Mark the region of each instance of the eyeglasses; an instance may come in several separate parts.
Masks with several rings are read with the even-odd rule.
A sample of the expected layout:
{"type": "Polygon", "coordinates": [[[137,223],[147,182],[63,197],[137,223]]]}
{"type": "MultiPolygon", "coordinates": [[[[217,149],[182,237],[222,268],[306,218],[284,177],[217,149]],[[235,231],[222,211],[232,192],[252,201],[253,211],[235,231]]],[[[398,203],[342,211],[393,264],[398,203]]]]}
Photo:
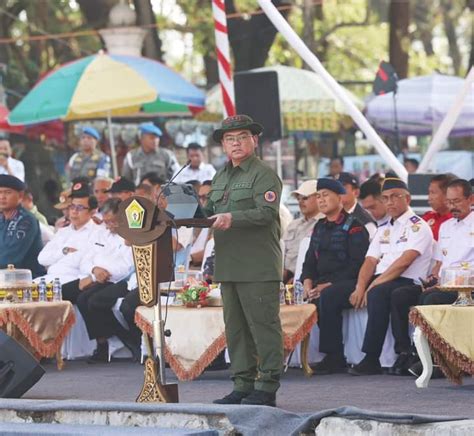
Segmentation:
{"type": "Polygon", "coordinates": [[[81,212],[85,210],[89,210],[89,208],[87,207],[82,205],[78,205],[72,204],[73,205],[69,205],[68,207],[70,211],[81,212]]]}
{"type": "Polygon", "coordinates": [[[388,196],[387,195],[383,195],[382,194],[381,199],[383,203],[388,203],[389,201],[393,202],[402,198],[405,197],[406,194],[392,194],[388,196]]]}
{"type": "Polygon", "coordinates": [[[241,143],[252,137],[252,135],[246,134],[240,134],[242,135],[231,136],[227,136],[223,138],[224,143],[228,144],[232,144],[235,142],[241,143]]]}
{"type": "Polygon", "coordinates": [[[447,205],[450,206],[456,206],[460,205],[463,201],[464,200],[457,198],[459,199],[451,200],[446,200],[447,205]]]}

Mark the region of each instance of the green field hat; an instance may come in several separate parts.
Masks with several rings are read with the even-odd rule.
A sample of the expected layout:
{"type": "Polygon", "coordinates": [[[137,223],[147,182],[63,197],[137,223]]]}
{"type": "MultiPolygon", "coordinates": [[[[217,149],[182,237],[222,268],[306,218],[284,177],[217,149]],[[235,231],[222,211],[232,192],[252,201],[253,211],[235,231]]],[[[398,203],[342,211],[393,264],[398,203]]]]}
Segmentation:
{"type": "Polygon", "coordinates": [[[252,118],[246,115],[240,114],[242,115],[236,115],[229,117],[222,121],[220,128],[215,130],[212,135],[213,139],[217,142],[221,142],[224,133],[229,131],[247,129],[251,131],[253,135],[259,135],[263,130],[263,126],[258,123],[254,122],[252,118]]]}

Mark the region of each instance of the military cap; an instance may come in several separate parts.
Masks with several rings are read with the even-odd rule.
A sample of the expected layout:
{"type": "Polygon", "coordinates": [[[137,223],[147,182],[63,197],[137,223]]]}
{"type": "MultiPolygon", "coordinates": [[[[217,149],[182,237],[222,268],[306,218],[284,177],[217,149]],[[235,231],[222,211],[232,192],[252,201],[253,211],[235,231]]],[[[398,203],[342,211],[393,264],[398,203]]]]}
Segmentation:
{"type": "Polygon", "coordinates": [[[71,203],[70,197],[71,193],[71,190],[62,191],[59,197],[59,202],[54,205],[54,209],[55,208],[60,210],[68,208],[71,203]]]}
{"type": "Polygon", "coordinates": [[[120,177],[113,183],[111,187],[107,192],[111,193],[128,192],[134,192],[136,188],[133,182],[132,182],[126,178],[122,177],[120,177]]]}
{"type": "Polygon", "coordinates": [[[212,137],[216,142],[220,142],[225,132],[236,130],[242,130],[247,129],[251,131],[253,135],[259,135],[263,130],[263,126],[258,123],[254,122],[252,118],[247,115],[235,115],[229,117],[222,121],[220,128],[216,129],[213,133],[212,137]]]}
{"type": "Polygon", "coordinates": [[[92,137],[96,139],[96,140],[100,140],[100,135],[98,131],[94,128],[89,126],[85,126],[87,127],[83,127],[81,131],[82,135],[87,135],[92,137]]]}
{"type": "Polygon", "coordinates": [[[151,134],[160,137],[162,136],[162,130],[153,124],[153,123],[149,122],[148,123],[144,123],[140,124],[139,128],[140,134],[151,134]]]}
{"type": "Polygon", "coordinates": [[[317,180],[317,191],[319,191],[325,189],[330,190],[340,195],[346,194],[346,191],[342,183],[338,180],[337,180],[330,178],[321,178],[317,180]]]}
{"type": "Polygon", "coordinates": [[[408,187],[404,181],[396,177],[388,177],[384,179],[382,186],[382,191],[388,190],[391,189],[403,189],[407,191],[408,191],[408,187]]]}
{"type": "Polygon", "coordinates": [[[355,188],[359,188],[359,183],[357,179],[353,174],[346,172],[342,172],[337,175],[334,178],[340,182],[344,185],[351,185],[355,188]]]}
{"type": "Polygon", "coordinates": [[[0,175],[0,187],[9,188],[18,191],[24,191],[26,187],[24,182],[23,182],[18,178],[14,176],[10,175],[0,175]]]}
{"type": "Polygon", "coordinates": [[[69,196],[71,198],[85,198],[90,196],[91,194],[90,187],[88,183],[84,182],[75,182],[71,188],[71,192],[69,196]]]}

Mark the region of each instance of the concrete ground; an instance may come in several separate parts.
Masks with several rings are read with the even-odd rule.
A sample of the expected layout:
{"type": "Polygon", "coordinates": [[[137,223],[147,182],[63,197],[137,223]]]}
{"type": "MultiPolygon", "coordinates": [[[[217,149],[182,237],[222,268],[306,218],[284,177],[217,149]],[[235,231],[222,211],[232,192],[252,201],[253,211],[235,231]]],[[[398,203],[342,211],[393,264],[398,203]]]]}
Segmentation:
{"type": "MultiPolygon", "coordinates": [[[[344,374],[306,378],[300,369],[289,369],[283,378],[277,401],[279,407],[294,412],[316,412],[321,410],[343,406],[352,406],[382,412],[401,412],[474,418],[474,377],[465,378],[463,386],[457,386],[444,379],[431,381],[427,389],[417,389],[413,377],[376,376],[356,377],[344,374]]],[[[28,399],[68,399],[133,402],[140,391],[143,380],[143,366],[129,361],[115,361],[109,364],[90,365],[83,361],[67,362],[63,371],[58,371],[53,363],[44,365],[47,372],[43,377],[23,398],[28,399]]],[[[213,399],[221,397],[231,390],[230,373],[227,369],[219,371],[206,371],[196,380],[188,382],[179,382],[180,403],[211,403],[213,399]]],[[[167,370],[168,382],[177,382],[176,378],[171,371],[167,370]]]]}

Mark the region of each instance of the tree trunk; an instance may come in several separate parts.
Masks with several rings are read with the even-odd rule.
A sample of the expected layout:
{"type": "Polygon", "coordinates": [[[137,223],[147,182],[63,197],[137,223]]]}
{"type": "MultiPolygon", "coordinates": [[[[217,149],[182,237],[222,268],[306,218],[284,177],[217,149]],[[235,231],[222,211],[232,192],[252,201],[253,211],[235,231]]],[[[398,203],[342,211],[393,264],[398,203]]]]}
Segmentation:
{"type": "Polygon", "coordinates": [[[471,12],[471,37],[470,54],[467,72],[469,72],[470,68],[474,67],[474,0],[466,0],[466,4],[469,8],[471,12]]]}
{"type": "MultiPolygon", "coordinates": [[[[276,29],[264,13],[253,15],[248,19],[241,17],[229,18],[227,22],[229,35],[229,40],[234,57],[235,71],[243,71],[264,66],[277,33],[276,29]]],[[[235,7],[234,0],[225,0],[226,12],[230,14],[238,12],[235,7]]],[[[272,3],[277,7],[288,4],[283,0],[273,0],[272,3]]],[[[289,12],[288,8],[281,13],[286,17],[289,12]]]]}
{"type": "MultiPolygon", "coordinates": [[[[162,47],[162,43],[156,27],[149,27],[147,30],[147,34],[144,40],[143,53],[144,56],[152,59],[160,60],[161,61],[163,57],[162,47]]],[[[146,25],[155,24],[156,22],[155,14],[150,0],[134,0],[135,9],[137,14],[137,25],[146,25]]]]}
{"type": "Polygon", "coordinates": [[[395,69],[400,79],[406,78],[408,74],[409,48],[410,42],[408,31],[408,28],[410,20],[410,0],[391,0],[389,12],[390,31],[389,36],[389,54],[390,62],[395,69]]]}
{"type": "Polygon", "coordinates": [[[118,3],[118,0],[77,0],[78,4],[87,24],[96,29],[104,28],[107,27],[108,21],[108,17],[110,10],[114,5],[118,3]]]}

